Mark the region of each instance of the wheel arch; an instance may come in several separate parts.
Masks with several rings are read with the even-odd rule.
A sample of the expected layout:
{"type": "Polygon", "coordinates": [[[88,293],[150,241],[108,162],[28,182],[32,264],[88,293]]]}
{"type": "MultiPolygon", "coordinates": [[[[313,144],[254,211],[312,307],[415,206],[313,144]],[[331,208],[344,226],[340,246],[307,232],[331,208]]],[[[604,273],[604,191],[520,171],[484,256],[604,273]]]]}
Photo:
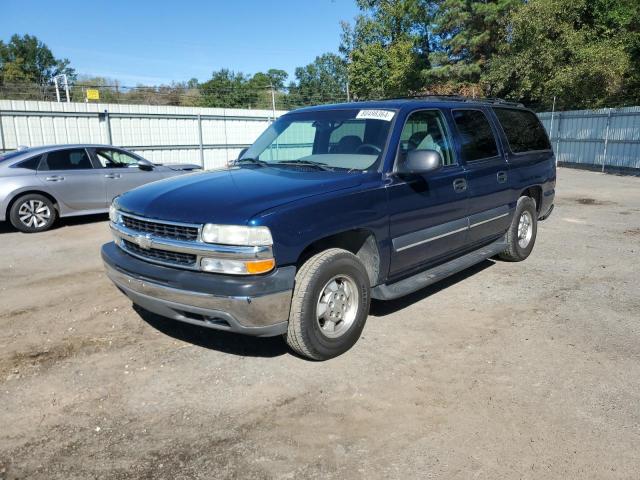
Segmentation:
{"type": "Polygon", "coordinates": [[[298,257],[296,264],[298,270],[313,255],[330,248],[340,248],[348,251],[356,255],[363,264],[367,272],[371,287],[377,285],[380,281],[380,253],[375,235],[372,231],[364,228],[356,228],[333,234],[315,240],[307,245],[302,251],[298,257]]]}
{"type": "Polygon", "coordinates": [[[54,196],[47,192],[41,190],[35,189],[29,189],[17,192],[11,197],[7,205],[5,213],[7,220],[10,215],[11,209],[17,200],[26,195],[32,194],[36,194],[41,195],[49,199],[53,204],[55,209],[58,216],[60,216],[60,207],[59,203],[54,196]]]}
{"type": "Polygon", "coordinates": [[[543,191],[541,186],[537,185],[533,185],[526,188],[521,192],[519,196],[526,196],[530,197],[535,201],[537,213],[540,213],[541,208],[543,191]]]}

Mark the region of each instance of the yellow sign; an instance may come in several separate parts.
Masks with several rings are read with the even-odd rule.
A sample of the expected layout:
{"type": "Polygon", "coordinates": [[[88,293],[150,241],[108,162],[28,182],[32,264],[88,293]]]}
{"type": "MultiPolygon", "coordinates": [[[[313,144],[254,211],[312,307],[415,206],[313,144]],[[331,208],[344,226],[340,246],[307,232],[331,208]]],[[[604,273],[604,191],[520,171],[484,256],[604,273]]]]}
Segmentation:
{"type": "Polygon", "coordinates": [[[89,100],[98,100],[100,99],[100,95],[99,90],[95,89],[87,89],[86,92],[86,99],[89,100]]]}

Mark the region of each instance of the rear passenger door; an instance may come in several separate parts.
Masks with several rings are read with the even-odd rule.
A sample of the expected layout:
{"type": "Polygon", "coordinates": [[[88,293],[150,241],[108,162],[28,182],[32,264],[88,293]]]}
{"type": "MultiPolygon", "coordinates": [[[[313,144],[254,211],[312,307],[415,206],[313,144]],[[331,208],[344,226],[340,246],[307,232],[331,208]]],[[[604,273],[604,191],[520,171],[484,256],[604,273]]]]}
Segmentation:
{"type": "Polygon", "coordinates": [[[390,233],[392,240],[392,251],[389,273],[391,277],[421,269],[425,266],[443,259],[464,248],[467,228],[467,198],[464,168],[457,162],[444,115],[439,109],[417,110],[409,115],[403,127],[395,165],[401,164],[410,150],[437,150],[443,159],[443,167],[427,174],[406,174],[392,173],[389,178],[387,188],[390,219],[390,233]]]}
{"type": "Polygon", "coordinates": [[[37,173],[38,180],[46,185],[55,198],[72,210],[83,211],[101,210],[107,207],[106,199],[105,180],[99,169],[95,169],[85,148],[72,148],[48,152],[44,156],[37,173]]]}
{"type": "Polygon", "coordinates": [[[474,246],[491,241],[505,233],[511,223],[511,197],[508,165],[498,143],[496,131],[485,110],[481,108],[452,109],[453,120],[456,126],[460,154],[465,164],[467,176],[469,204],[469,229],[466,246],[474,246]]]}

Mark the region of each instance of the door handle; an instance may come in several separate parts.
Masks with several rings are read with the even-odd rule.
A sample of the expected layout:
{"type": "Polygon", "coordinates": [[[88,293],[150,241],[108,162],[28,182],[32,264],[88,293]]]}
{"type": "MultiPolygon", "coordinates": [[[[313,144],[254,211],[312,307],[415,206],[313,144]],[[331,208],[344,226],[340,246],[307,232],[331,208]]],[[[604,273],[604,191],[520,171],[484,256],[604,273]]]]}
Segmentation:
{"type": "Polygon", "coordinates": [[[455,192],[462,192],[466,190],[467,188],[467,183],[466,179],[462,178],[458,178],[453,181],[453,187],[455,192]]]}
{"type": "Polygon", "coordinates": [[[508,176],[506,171],[501,171],[497,172],[497,179],[498,183],[505,183],[507,180],[508,176]]]}
{"type": "Polygon", "coordinates": [[[116,173],[112,173],[114,174],[104,174],[105,178],[112,179],[116,179],[121,178],[121,175],[116,173]]]}
{"type": "Polygon", "coordinates": [[[53,175],[54,176],[49,176],[44,179],[47,181],[56,182],[65,180],[63,176],[53,175]]]}

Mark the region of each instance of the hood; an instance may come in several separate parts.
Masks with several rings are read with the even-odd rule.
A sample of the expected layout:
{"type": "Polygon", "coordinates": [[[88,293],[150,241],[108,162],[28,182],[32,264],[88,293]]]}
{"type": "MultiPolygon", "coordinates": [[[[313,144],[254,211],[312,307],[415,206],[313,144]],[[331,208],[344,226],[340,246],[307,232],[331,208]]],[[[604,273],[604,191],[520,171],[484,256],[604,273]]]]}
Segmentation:
{"type": "Polygon", "coordinates": [[[332,171],[302,172],[297,170],[266,167],[252,167],[196,173],[174,177],[145,185],[130,191],[118,197],[116,201],[118,208],[124,211],[149,218],[188,223],[244,224],[257,214],[265,210],[287,203],[311,196],[354,187],[361,183],[361,175],[344,171],[332,171]]]}

